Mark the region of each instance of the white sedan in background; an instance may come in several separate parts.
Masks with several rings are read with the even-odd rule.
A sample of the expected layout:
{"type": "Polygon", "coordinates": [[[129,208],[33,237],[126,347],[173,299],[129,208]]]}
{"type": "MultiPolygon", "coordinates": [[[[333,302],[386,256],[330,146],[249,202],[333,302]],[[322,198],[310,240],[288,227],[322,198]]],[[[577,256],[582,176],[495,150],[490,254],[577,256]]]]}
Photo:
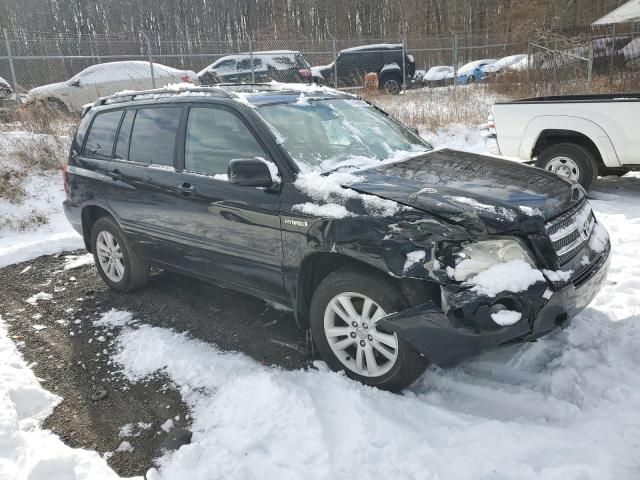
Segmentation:
{"type": "Polygon", "coordinates": [[[448,83],[452,83],[454,68],[451,66],[434,66],[429,69],[422,78],[423,84],[427,86],[442,86],[448,83]]]}
{"type": "MultiPolygon", "coordinates": [[[[73,112],[80,112],[85,104],[93,102],[100,97],[113,94],[123,90],[145,90],[153,88],[150,64],[144,61],[120,61],[93,65],[80,72],[67,81],[40,86],[29,91],[27,102],[42,102],[48,106],[73,112]]],[[[155,86],[159,88],[168,84],[185,82],[197,83],[197,77],[194,71],[176,69],[160,64],[154,63],[155,86]]]]}

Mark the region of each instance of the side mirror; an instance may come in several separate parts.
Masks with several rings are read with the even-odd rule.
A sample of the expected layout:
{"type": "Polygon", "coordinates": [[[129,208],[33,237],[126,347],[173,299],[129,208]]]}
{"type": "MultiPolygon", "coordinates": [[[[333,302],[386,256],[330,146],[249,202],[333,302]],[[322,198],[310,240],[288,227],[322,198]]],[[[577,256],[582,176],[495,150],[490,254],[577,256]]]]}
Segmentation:
{"type": "Polygon", "coordinates": [[[79,87],[80,85],[80,81],[81,80],[77,79],[74,81],[69,83],[69,86],[75,87],[79,87]]]}
{"type": "Polygon", "coordinates": [[[263,159],[259,158],[242,158],[231,160],[228,167],[228,178],[230,183],[239,186],[256,187],[271,188],[279,181],[277,177],[277,172],[271,172],[275,165],[270,169],[270,163],[263,159]]]}

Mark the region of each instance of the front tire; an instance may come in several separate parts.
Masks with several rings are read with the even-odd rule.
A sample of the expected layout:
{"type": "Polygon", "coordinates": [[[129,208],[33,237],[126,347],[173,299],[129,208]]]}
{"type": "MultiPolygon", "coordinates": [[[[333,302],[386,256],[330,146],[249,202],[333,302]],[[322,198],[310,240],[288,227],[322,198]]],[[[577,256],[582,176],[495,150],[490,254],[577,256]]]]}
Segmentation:
{"type": "Polygon", "coordinates": [[[598,172],[598,166],[596,160],[591,152],[581,145],[570,143],[561,143],[548,147],[540,153],[536,161],[535,165],[540,168],[555,173],[573,183],[578,183],[588,190],[597,178],[598,172]]]}
{"type": "Polygon", "coordinates": [[[402,77],[399,75],[391,75],[389,76],[383,77],[382,81],[380,82],[382,90],[389,94],[394,95],[399,94],[402,86],[402,77]]]}
{"type": "Polygon", "coordinates": [[[349,377],[368,385],[391,391],[399,391],[413,383],[424,371],[428,363],[426,359],[412,349],[408,343],[394,333],[384,332],[375,325],[378,320],[390,313],[402,310],[408,306],[405,298],[393,282],[382,274],[369,274],[347,266],[327,276],[316,289],[311,303],[310,314],[311,329],[315,344],[320,354],[333,371],[344,371],[349,377]]]}
{"type": "Polygon", "coordinates": [[[130,292],[141,288],[147,284],[149,280],[150,267],[131,247],[124,234],[115,221],[110,217],[101,217],[94,224],[92,228],[91,241],[95,265],[101,278],[110,288],[119,292],[130,292]]]}

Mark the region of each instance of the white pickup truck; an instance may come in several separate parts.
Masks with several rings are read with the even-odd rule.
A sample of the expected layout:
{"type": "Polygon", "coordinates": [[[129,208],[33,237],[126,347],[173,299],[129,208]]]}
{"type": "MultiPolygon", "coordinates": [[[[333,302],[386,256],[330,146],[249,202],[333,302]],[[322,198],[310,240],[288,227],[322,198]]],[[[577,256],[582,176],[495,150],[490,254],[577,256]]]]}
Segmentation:
{"type": "Polygon", "coordinates": [[[540,97],[494,104],[489,119],[489,138],[495,139],[499,155],[535,162],[536,166],[553,172],[581,185],[588,190],[598,175],[622,175],[632,170],[640,170],[640,93],[628,94],[586,95],[540,97]]]}

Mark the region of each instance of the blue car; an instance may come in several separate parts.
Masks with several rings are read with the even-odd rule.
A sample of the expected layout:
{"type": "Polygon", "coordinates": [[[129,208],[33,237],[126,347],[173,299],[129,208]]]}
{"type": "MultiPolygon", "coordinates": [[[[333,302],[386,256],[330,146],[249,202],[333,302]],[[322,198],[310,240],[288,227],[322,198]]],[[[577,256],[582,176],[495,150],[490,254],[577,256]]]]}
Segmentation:
{"type": "Polygon", "coordinates": [[[483,77],[483,72],[482,67],[495,63],[497,59],[484,59],[467,63],[458,70],[457,75],[457,83],[463,85],[482,81],[483,77]]]}

